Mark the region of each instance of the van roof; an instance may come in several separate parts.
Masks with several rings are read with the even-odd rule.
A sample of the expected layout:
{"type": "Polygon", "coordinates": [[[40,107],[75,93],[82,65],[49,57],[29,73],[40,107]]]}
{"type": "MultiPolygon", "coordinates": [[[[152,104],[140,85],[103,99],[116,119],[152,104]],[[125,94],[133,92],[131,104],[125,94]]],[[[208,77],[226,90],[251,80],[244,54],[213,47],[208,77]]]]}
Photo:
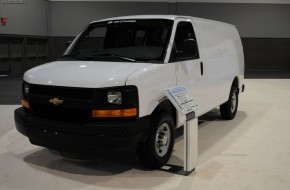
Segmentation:
{"type": "MultiPolygon", "coordinates": [[[[100,20],[96,21],[93,22],[97,22],[104,21],[116,20],[120,20],[135,19],[163,19],[174,20],[179,17],[183,17],[184,16],[170,15],[130,15],[132,16],[127,16],[113,17],[100,20]]],[[[188,15],[187,18],[189,18],[188,15]]]]}
{"type": "Polygon", "coordinates": [[[234,26],[231,24],[218,21],[212,20],[201,18],[188,16],[178,15],[129,15],[131,16],[126,16],[114,17],[103,19],[95,21],[94,21],[91,23],[98,22],[114,20],[121,20],[138,19],[163,19],[174,20],[178,18],[186,18],[195,20],[199,20],[211,22],[216,22],[222,24],[224,24],[234,26]]]}

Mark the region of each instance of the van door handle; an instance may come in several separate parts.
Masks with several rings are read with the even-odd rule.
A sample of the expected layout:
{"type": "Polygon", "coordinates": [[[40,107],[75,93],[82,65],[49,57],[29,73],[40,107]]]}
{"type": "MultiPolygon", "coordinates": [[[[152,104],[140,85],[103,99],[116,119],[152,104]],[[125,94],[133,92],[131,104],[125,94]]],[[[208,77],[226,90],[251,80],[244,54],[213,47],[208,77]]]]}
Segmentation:
{"type": "Polygon", "coordinates": [[[203,75],[203,62],[200,62],[200,65],[201,75],[203,75]]]}

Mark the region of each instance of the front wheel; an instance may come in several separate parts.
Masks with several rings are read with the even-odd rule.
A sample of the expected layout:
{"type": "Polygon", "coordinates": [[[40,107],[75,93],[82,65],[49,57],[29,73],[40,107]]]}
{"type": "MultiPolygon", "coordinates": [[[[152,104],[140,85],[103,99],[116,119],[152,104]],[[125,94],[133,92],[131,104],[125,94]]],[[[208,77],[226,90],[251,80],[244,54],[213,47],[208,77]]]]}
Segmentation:
{"type": "Polygon", "coordinates": [[[139,159],[145,167],[153,168],[154,169],[158,169],[167,163],[172,153],[173,148],[175,139],[174,122],[171,115],[168,113],[162,113],[157,115],[157,114],[153,115],[150,123],[150,127],[148,137],[146,141],[140,145],[137,149],[137,154],[139,159]]]}
{"type": "Polygon", "coordinates": [[[220,106],[220,111],[221,117],[225,120],[230,120],[234,118],[236,114],[238,106],[238,89],[237,87],[233,85],[231,89],[228,101],[226,102],[220,106]]]}

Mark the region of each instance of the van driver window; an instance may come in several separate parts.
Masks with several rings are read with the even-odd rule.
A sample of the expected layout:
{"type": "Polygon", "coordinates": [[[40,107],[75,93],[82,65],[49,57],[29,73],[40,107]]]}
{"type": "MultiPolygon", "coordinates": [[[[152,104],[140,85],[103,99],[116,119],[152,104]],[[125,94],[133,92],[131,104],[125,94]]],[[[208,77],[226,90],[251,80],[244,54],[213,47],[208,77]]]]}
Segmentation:
{"type": "Polygon", "coordinates": [[[181,61],[190,60],[199,58],[198,49],[195,35],[193,29],[192,24],[189,22],[180,22],[177,27],[175,36],[170,58],[170,62],[181,61]]]}

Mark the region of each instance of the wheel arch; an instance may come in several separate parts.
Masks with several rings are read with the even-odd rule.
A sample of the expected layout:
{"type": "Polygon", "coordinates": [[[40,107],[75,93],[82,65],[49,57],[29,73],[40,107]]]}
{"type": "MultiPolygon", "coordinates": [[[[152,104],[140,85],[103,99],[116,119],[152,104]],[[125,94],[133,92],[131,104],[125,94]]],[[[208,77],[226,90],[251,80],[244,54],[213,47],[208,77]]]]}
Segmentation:
{"type": "Polygon", "coordinates": [[[152,116],[161,112],[169,112],[173,119],[175,124],[175,128],[176,127],[177,119],[177,112],[175,108],[172,103],[171,103],[169,99],[165,98],[163,99],[161,99],[163,100],[158,103],[160,104],[158,104],[150,115],[151,116],[152,116]]]}
{"type": "Polygon", "coordinates": [[[232,86],[235,86],[238,90],[238,94],[240,91],[239,87],[240,89],[240,84],[239,77],[237,76],[233,79],[232,86]]]}

